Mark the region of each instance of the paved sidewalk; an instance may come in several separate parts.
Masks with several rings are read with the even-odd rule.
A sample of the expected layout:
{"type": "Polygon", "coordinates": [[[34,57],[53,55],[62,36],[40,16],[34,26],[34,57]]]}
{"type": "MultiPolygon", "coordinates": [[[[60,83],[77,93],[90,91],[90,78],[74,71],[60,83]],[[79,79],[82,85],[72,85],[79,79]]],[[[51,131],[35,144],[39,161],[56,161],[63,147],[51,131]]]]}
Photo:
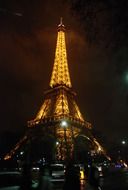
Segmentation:
{"type": "Polygon", "coordinates": [[[81,190],[95,190],[90,184],[86,182],[85,184],[81,186],[81,190]]]}
{"type": "MultiPolygon", "coordinates": [[[[93,187],[88,183],[87,182],[81,190],[95,190],[97,189],[93,187]]],[[[99,186],[97,190],[101,190],[101,188],[99,186]]]]}

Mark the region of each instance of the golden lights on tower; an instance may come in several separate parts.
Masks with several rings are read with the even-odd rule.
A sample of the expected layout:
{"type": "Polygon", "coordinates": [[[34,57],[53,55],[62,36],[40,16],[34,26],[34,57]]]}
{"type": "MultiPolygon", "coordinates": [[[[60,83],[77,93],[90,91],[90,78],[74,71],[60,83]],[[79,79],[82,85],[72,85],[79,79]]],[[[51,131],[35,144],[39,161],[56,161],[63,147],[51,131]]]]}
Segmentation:
{"type": "Polygon", "coordinates": [[[46,99],[40,109],[40,110],[37,115],[35,119],[36,120],[38,121],[39,120],[42,118],[45,118],[48,114],[49,109],[48,109],[51,103],[51,99],[46,99]]]}
{"type": "Polygon", "coordinates": [[[50,83],[50,87],[53,87],[59,85],[66,85],[67,87],[71,87],[71,82],[69,72],[67,58],[66,48],[65,35],[65,27],[62,22],[62,19],[60,23],[58,26],[58,31],[57,42],[55,56],[54,65],[52,74],[50,83]]]}
{"type": "Polygon", "coordinates": [[[34,119],[30,121],[28,121],[28,126],[31,127],[35,126],[39,123],[45,123],[52,120],[55,121],[59,121],[60,118],[67,118],[72,122],[74,122],[83,126],[90,129],[92,127],[90,123],[84,120],[84,119],[80,111],[75,99],[76,93],[72,92],[72,87],[70,77],[68,65],[65,35],[65,27],[62,22],[62,18],[59,25],[58,24],[57,42],[56,46],[54,63],[50,82],[50,86],[51,88],[45,92],[46,97],[39,111],[34,119]]]}
{"type": "MultiPolygon", "coordinates": [[[[54,135],[56,142],[56,158],[59,160],[65,160],[68,158],[72,158],[74,149],[74,139],[79,135],[86,129],[85,132],[92,138],[90,131],[92,127],[91,123],[87,122],[83,117],[75,100],[76,93],[72,89],[72,88],[68,66],[66,47],[65,34],[65,26],[63,25],[62,18],[58,28],[57,41],[53,69],[51,78],[50,83],[50,88],[45,93],[45,99],[36,116],[33,120],[28,121],[28,127],[34,128],[39,126],[39,133],[41,128],[40,127],[44,126],[42,131],[42,135],[46,136],[47,134],[54,135]]],[[[36,130],[32,131],[30,128],[30,134],[29,133],[20,141],[10,153],[5,156],[5,159],[10,159],[23,143],[29,139],[29,135],[33,133],[34,131],[34,136],[36,130]]],[[[99,153],[104,152],[104,150],[96,140],[95,138],[92,142],[94,145],[96,152],[99,153]]]]}
{"type": "Polygon", "coordinates": [[[75,101],[73,101],[74,106],[75,110],[75,117],[81,121],[85,122],[84,121],[83,117],[80,111],[78,106],[77,105],[75,101]]]}
{"type": "Polygon", "coordinates": [[[59,94],[59,96],[58,94],[56,103],[55,108],[55,113],[54,111],[55,115],[63,115],[61,114],[66,115],[70,114],[69,113],[69,110],[67,98],[65,94],[63,93],[59,94]]]}

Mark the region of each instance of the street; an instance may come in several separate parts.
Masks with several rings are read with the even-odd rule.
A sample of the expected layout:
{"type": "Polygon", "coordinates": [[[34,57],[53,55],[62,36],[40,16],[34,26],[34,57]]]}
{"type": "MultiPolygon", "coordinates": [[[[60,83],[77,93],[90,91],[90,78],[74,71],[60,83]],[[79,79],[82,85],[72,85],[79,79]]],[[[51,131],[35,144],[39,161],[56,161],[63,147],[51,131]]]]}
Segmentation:
{"type": "MultiPolygon", "coordinates": [[[[99,187],[96,189],[107,190],[127,190],[128,188],[128,168],[114,168],[116,169],[111,169],[104,173],[104,176],[101,178],[99,178],[99,187]]],[[[13,189],[18,190],[20,187],[21,186],[17,184],[20,182],[16,179],[19,179],[20,176],[18,172],[12,171],[13,172],[2,171],[4,172],[0,172],[0,190],[11,190],[13,189]],[[9,181],[10,178],[10,183],[9,181]],[[8,179],[8,184],[7,182],[8,179]],[[17,180],[14,180],[15,179],[17,180]]],[[[93,190],[96,188],[91,185],[90,185],[86,179],[86,178],[81,180],[81,190],[93,190]]],[[[53,186],[53,190],[62,190],[63,188],[64,180],[55,180],[53,181],[52,182],[53,186]]],[[[37,185],[34,185],[33,183],[33,189],[36,189],[37,185]]]]}

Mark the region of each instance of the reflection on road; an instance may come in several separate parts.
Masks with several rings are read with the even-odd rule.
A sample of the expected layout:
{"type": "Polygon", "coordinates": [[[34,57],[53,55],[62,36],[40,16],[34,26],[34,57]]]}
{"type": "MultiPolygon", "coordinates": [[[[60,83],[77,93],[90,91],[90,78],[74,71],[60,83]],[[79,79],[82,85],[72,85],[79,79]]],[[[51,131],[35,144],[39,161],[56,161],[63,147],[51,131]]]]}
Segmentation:
{"type": "MultiPolygon", "coordinates": [[[[95,189],[100,190],[128,190],[128,168],[111,168],[108,170],[103,172],[103,176],[98,178],[98,187],[95,189]]],[[[5,170],[4,171],[0,171],[0,190],[4,187],[5,190],[7,189],[9,190],[16,189],[18,190],[20,186],[20,180],[22,172],[20,171],[13,171],[9,172],[5,170]],[[9,185],[8,186],[8,187],[5,186],[9,185]],[[10,181],[8,180],[11,179],[10,181]]],[[[62,173],[58,172],[56,176],[54,172],[54,181],[51,176],[51,182],[53,185],[53,190],[63,190],[63,186],[65,181],[65,177],[61,175],[60,179],[59,176],[62,173]]],[[[85,175],[83,178],[83,174],[84,173],[80,172],[80,190],[94,190],[95,188],[94,186],[89,184],[89,181],[85,175]]],[[[32,186],[35,190],[38,188],[39,182],[38,178],[39,174],[39,168],[34,168],[32,171],[32,178],[33,178],[32,182],[32,186]]]]}

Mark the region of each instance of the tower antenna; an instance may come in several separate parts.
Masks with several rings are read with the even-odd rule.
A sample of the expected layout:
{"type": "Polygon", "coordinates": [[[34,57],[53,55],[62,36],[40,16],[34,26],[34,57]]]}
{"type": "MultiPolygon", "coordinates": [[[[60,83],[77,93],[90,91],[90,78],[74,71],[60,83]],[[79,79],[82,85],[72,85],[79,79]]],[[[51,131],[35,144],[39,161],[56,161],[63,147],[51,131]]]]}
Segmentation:
{"type": "Polygon", "coordinates": [[[64,18],[60,17],[60,25],[63,25],[63,19],[64,18]]]}

